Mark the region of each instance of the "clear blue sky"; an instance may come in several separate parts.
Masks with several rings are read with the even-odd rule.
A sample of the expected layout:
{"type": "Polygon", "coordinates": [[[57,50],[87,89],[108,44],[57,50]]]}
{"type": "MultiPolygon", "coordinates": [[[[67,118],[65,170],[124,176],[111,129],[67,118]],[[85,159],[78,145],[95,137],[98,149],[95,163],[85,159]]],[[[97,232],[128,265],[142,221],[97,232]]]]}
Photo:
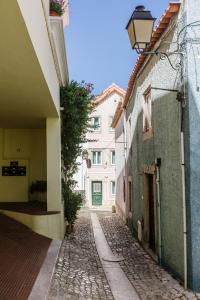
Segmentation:
{"type": "Polygon", "coordinates": [[[162,14],[168,5],[169,0],[143,0],[139,1],[129,0],[69,0],[70,20],[70,25],[65,30],[66,44],[68,57],[68,61],[70,80],[74,80],[79,81],[83,80],[94,84],[94,95],[98,94],[113,82],[114,82],[126,90],[129,78],[137,56],[130,46],[127,33],[125,27],[132,12],[135,6],[142,4],[148,9],[152,11],[152,16],[159,19],[162,14]]]}

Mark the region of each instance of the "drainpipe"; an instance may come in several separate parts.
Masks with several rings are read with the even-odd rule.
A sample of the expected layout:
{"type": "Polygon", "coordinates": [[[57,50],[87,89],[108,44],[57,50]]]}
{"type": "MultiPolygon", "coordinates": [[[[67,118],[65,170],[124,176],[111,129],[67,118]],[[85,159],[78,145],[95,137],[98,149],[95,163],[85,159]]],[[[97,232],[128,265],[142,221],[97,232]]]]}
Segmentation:
{"type": "MultiPolygon", "coordinates": [[[[181,123],[181,130],[180,134],[181,144],[181,161],[182,181],[182,203],[183,223],[183,236],[184,256],[184,288],[187,289],[188,283],[188,277],[187,250],[187,229],[186,208],[186,196],[185,175],[185,145],[184,130],[183,117],[184,119],[183,111],[186,106],[187,89],[186,84],[187,86],[187,54],[184,52],[182,56],[181,80],[181,84],[183,92],[183,97],[180,102],[181,123]]],[[[185,6],[185,10],[187,10],[187,6],[185,1],[183,1],[183,6],[185,6]]]]}
{"type": "Polygon", "coordinates": [[[182,178],[182,200],[183,218],[183,229],[184,247],[184,288],[187,289],[187,234],[186,215],[186,201],[185,182],[185,164],[184,145],[184,134],[182,130],[181,133],[181,160],[182,178]]]}
{"type": "Polygon", "coordinates": [[[125,179],[125,187],[124,186],[124,180],[123,183],[123,189],[125,188],[125,192],[124,189],[123,191],[123,195],[125,195],[125,214],[126,220],[128,216],[127,201],[127,174],[128,176],[127,171],[127,131],[126,114],[126,109],[124,109],[123,112],[124,114],[123,118],[124,134],[124,163],[125,167],[124,171],[125,179]]]}
{"type": "Polygon", "coordinates": [[[155,162],[156,164],[156,175],[157,193],[157,207],[158,225],[158,255],[159,263],[161,266],[162,254],[162,241],[161,224],[161,212],[160,195],[160,174],[161,158],[157,158],[155,162]]]}

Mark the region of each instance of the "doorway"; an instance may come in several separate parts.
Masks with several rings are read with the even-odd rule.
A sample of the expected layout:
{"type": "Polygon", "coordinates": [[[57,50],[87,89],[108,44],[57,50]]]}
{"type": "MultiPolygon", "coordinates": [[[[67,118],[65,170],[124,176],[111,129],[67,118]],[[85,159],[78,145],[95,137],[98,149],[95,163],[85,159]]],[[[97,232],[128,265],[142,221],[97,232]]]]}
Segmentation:
{"type": "Polygon", "coordinates": [[[144,230],[143,239],[145,246],[152,254],[152,255],[156,255],[155,260],[157,256],[157,223],[156,202],[156,177],[155,170],[154,166],[150,166],[145,170],[144,175],[144,230]]]}
{"type": "Polygon", "coordinates": [[[95,206],[101,206],[102,204],[102,182],[100,181],[93,181],[92,184],[92,205],[95,206]]]}
{"type": "Polygon", "coordinates": [[[149,248],[154,252],[156,251],[156,247],[155,232],[155,206],[154,189],[154,177],[152,174],[148,174],[147,176],[148,186],[148,194],[149,212],[148,220],[149,218],[149,248]]]}

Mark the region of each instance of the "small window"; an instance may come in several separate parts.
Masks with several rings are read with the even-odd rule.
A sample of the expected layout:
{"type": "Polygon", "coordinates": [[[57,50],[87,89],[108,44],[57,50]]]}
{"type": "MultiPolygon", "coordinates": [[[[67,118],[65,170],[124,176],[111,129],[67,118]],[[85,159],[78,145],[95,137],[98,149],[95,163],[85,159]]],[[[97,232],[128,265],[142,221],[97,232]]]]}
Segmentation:
{"type": "Polygon", "coordinates": [[[116,185],[115,181],[111,181],[111,195],[115,195],[116,193],[116,185]]]}
{"type": "Polygon", "coordinates": [[[109,118],[109,131],[113,131],[111,132],[115,131],[115,129],[111,127],[113,120],[113,118],[115,117],[111,116],[109,118]]]}
{"type": "Polygon", "coordinates": [[[115,165],[115,150],[112,150],[111,153],[111,165],[115,165]]]}
{"type": "Polygon", "coordinates": [[[100,151],[93,151],[92,154],[92,161],[93,165],[101,165],[102,163],[102,152],[100,151]]]}
{"type": "Polygon", "coordinates": [[[152,115],[151,98],[151,92],[149,88],[147,91],[148,92],[145,92],[143,100],[143,131],[144,133],[149,131],[152,127],[152,115]]]}
{"type": "Polygon", "coordinates": [[[96,116],[92,118],[92,122],[93,130],[98,132],[99,131],[101,130],[101,118],[98,116],[97,118],[96,116]]]}

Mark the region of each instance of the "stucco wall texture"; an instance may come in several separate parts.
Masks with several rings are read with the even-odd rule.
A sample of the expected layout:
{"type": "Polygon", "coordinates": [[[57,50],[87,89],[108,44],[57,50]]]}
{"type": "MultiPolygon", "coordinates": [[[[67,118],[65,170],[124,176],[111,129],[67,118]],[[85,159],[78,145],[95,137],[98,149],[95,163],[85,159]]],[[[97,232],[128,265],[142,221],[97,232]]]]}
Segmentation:
{"type": "MultiPolygon", "coordinates": [[[[143,171],[144,165],[154,165],[156,158],[161,158],[160,177],[161,213],[162,255],[162,264],[183,279],[184,270],[183,247],[183,223],[182,200],[181,147],[180,149],[181,116],[179,103],[176,99],[178,93],[168,91],[156,90],[153,88],[179,89],[180,85],[180,71],[176,71],[171,68],[167,60],[162,60],[154,54],[150,59],[137,78],[126,112],[126,118],[127,138],[128,142],[127,149],[127,175],[133,177],[133,201],[132,205],[133,223],[133,231],[137,233],[137,220],[143,221],[144,215],[144,182],[143,171]],[[152,122],[153,136],[145,141],[143,139],[143,123],[142,106],[144,93],[150,85],[151,87],[152,111],[152,122]]],[[[170,43],[176,39],[176,35],[173,30],[164,38],[169,42],[161,44],[159,50],[164,52],[175,50],[175,45],[170,43]]],[[[181,57],[175,56],[171,61],[178,61],[181,57]]]]}
{"type": "Polygon", "coordinates": [[[188,253],[188,285],[196,291],[200,291],[200,219],[199,215],[200,209],[200,170],[199,166],[200,158],[200,129],[199,125],[200,121],[200,75],[199,42],[194,42],[200,40],[200,6],[198,0],[187,0],[185,3],[185,21],[187,26],[187,37],[193,42],[188,42],[186,46],[187,70],[187,101],[184,118],[184,123],[186,154],[186,188],[187,210],[187,229],[188,237],[187,241],[188,253]],[[194,26],[189,26],[189,24],[198,21],[194,26]]]}
{"type": "Polygon", "coordinates": [[[126,204],[124,195],[124,185],[125,167],[125,149],[126,145],[125,141],[124,122],[124,113],[122,113],[120,119],[119,119],[115,129],[115,139],[116,159],[116,206],[117,212],[124,221],[126,221],[126,216],[127,218],[126,211],[126,204]]]}

